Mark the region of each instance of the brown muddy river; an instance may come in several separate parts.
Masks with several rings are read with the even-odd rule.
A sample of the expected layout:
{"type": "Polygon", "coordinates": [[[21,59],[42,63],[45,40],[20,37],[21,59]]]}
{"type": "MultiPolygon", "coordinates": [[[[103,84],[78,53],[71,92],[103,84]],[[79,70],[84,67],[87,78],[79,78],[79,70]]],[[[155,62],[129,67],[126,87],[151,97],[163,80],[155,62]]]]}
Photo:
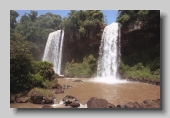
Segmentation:
{"type": "MultiPolygon", "coordinates": [[[[64,91],[64,93],[59,94],[55,94],[55,90],[52,90],[52,91],[55,96],[57,104],[58,103],[60,103],[61,99],[67,95],[71,95],[75,97],[79,100],[82,105],[85,105],[88,100],[92,97],[95,97],[105,99],[110,103],[115,104],[113,105],[124,104],[130,102],[134,102],[136,101],[140,103],[142,103],[144,100],[149,99],[151,100],[160,99],[160,86],[152,85],[144,83],[132,82],[122,82],[114,83],[110,84],[104,83],[95,82],[90,79],[84,78],[86,79],[80,79],[84,82],[72,82],[77,79],[70,78],[66,79],[60,78],[62,79],[58,79],[59,84],[64,85],[70,85],[73,87],[64,91]]],[[[39,105],[30,103],[11,103],[10,106],[10,108],[41,108],[42,106],[43,105],[39,105]]]]}

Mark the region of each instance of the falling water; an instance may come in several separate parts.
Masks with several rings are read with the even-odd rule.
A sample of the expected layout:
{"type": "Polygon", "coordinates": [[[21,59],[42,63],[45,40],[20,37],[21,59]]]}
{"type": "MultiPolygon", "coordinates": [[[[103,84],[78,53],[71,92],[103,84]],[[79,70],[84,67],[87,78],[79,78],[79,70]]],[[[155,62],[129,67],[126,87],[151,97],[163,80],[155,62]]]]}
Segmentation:
{"type": "Polygon", "coordinates": [[[62,30],[57,30],[57,31],[50,33],[48,37],[46,45],[44,54],[43,59],[43,61],[45,61],[53,63],[54,67],[54,69],[55,73],[56,73],[60,75],[61,74],[60,69],[61,71],[61,67],[62,51],[63,43],[64,31],[62,30]]]}
{"type": "Polygon", "coordinates": [[[120,58],[120,35],[119,24],[117,23],[113,23],[105,27],[104,31],[102,35],[101,45],[100,46],[99,51],[99,55],[97,71],[97,78],[95,78],[95,81],[103,82],[108,83],[119,83],[124,81],[119,80],[118,73],[117,74],[120,58]]]}

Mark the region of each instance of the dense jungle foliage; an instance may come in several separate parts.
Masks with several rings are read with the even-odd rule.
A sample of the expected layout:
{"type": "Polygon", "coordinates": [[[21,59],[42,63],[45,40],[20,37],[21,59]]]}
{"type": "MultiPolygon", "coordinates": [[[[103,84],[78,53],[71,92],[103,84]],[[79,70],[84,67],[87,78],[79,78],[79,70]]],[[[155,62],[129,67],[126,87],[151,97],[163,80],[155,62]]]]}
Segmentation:
{"type": "Polygon", "coordinates": [[[159,79],[160,77],[160,43],[160,15],[160,11],[158,10],[121,10],[119,11],[119,15],[117,18],[117,23],[118,21],[121,25],[121,61],[119,69],[119,71],[125,78],[129,78],[129,77],[133,78],[144,79],[159,79]],[[135,30],[133,29],[140,26],[140,28],[135,30]]]}
{"type": "MultiPolygon", "coordinates": [[[[72,41],[78,40],[83,40],[83,38],[87,38],[96,37],[100,39],[101,32],[100,27],[104,22],[104,17],[103,13],[99,10],[89,10],[85,11],[81,10],[80,11],[72,10],[68,13],[68,17],[63,18],[59,15],[50,13],[48,13],[38,16],[38,12],[32,10],[29,14],[25,13],[18,22],[16,19],[19,15],[16,11],[12,10],[10,12],[10,92],[13,93],[24,91],[36,87],[47,88],[50,86],[50,82],[55,78],[59,76],[54,72],[53,68],[53,64],[48,62],[43,62],[42,59],[46,43],[49,33],[58,30],[62,29],[65,31],[65,35],[66,43],[72,41]]],[[[83,62],[78,64],[75,62],[74,64],[70,62],[67,63],[67,67],[63,67],[70,69],[67,71],[68,76],[78,76],[75,73],[79,67],[79,75],[82,77],[90,77],[96,70],[96,59],[92,55],[88,55],[90,56],[82,58],[83,62]],[[74,71],[70,71],[73,65],[74,71]]]]}

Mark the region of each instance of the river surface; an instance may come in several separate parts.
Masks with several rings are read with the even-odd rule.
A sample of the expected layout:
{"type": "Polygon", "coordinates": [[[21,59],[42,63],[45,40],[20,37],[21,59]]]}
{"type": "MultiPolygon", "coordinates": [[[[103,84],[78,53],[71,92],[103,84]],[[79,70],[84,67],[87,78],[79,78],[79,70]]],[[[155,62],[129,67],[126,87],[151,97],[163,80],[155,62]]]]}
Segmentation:
{"type": "MultiPolygon", "coordinates": [[[[130,102],[134,102],[136,101],[140,103],[147,99],[151,100],[160,99],[160,86],[152,85],[145,83],[132,82],[124,81],[120,83],[114,83],[110,84],[97,82],[95,81],[90,81],[92,80],[88,78],[80,79],[84,82],[72,82],[77,79],[75,78],[66,78],[68,79],[59,78],[58,81],[59,84],[64,85],[71,85],[72,87],[64,91],[64,93],[59,94],[55,94],[55,89],[52,90],[52,94],[53,93],[57,103],[58,105],[62,99],[64,97],[67,95],[71,95],[75,97],[79,100],[82,105],[85,105],[88,100],[92,97],[95,97],[105,99],[110,103],[115,104],[113,105],[124,104],[130,102]]],[[[42,106],[43,105],[39,105],[30,103],[11,103],[10,106],[10,108],[41,108],[42,106]]]]}

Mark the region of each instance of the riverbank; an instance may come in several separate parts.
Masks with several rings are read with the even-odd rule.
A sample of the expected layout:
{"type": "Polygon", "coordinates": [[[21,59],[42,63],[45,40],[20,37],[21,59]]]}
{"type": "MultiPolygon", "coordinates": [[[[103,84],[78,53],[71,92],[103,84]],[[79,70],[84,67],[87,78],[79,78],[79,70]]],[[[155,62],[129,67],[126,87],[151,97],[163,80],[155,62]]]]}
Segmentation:
{"type": "MultiPolygon", "coordinates": [[[[126,106],[131,105],[127,108],[134,106],[137,107],[137,103],[139,108],[149,108],[148,104],[154,104],[149,107],[158,108],[159,105],[160,107],[160,86],[157,86],[144,83],[133,82],[129,82],[113,84],[109,84],[93,82],[90,78],[59,78],[58,81],[58,87],[50,90],[52,94],[54,99],[56,100],[56,104],[60,104],[59,106],[63,108],[64,107],[65,109],[65,104],[61,105],[60,103],[64,97],[68,95],[75,96],[79,101],[80,106],[84,108],[84,107],[86,107],[81,105],[86,105],[88,101],[89,100],[94,97],[98,98],[99,99],[103,99],[107,101],[108,103],[113,105],[112,108],[116,108],[120,107],[123,108],[126,106]],[[146,102],[147,105],[144,105],[146,102]],[[156,107],[153,105],[156,104],[156,107]]],[[[54,103],[49,104],[36,104],[30,103],[29,101],[25,103],[11,103],[10,106],[12,108],[41,108],[45,105],[50,106],[54,103]]],[[[108,105],[108,107],[105,105],[106,108],[110,108],[108,105]]]]}
{"type": "Polygon", "coordinates": [[[121,80],[126,80],[132,82],[136,82],[145,83],[153,85],[157,85],[160,86],[161,82],[159,77],[159,79],[155,79],[143,78],[142,79],[129,77],[130,78],[126,78],[122,77],[121,80]]]}

